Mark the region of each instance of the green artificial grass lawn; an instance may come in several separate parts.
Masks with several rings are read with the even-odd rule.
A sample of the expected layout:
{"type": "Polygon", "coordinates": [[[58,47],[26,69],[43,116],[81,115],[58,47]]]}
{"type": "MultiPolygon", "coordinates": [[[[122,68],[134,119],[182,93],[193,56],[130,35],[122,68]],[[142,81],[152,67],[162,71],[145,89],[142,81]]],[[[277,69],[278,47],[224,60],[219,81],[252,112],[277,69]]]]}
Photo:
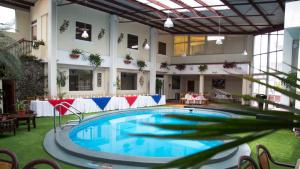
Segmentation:
{"type": "MultiPolygon", "coordinates": [[[[33,159],[42,158],[55,159],[48,154],[43,148],[43,140],[45,135],[49,130],[53,128],[53,118],[49,117],[42,118],[37,118],[37,128],[32,128],[31,132],[27,132],[27,128],[24,124],[17,129],[16,137],[11,134],[0,135],[0,148],[5,148],[9,149],[17,154],[17,157],[20,163],[20,168],[33,159]]],[[[291,163],[295,164],[298,158],[300,158],[300,139],[295,137],[291,131],[283,130],[274,133],[270,135],[255,141],[249,143],[252,151],[252,157],[256,159],[255,148],[256,144],[264,144],[270,151],[274,159],[279,161],[291,163]]],[[[62,169],[74,169],[79,168],[56,160],[60,165],[62,169]]],[[[63,117],[63,121],[66,121],[70,119],[74,119],[74,116],[69,115],[63,117]]],[[[271,167],[277,169],[282,167],[271,167]]]]}

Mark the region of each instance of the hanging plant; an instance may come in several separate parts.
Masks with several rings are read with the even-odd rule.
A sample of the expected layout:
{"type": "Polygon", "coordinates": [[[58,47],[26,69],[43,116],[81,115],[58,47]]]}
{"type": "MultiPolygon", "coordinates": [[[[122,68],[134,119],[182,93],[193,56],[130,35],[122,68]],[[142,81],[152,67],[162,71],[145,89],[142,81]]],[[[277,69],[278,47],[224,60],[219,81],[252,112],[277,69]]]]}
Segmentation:
{"type": "Polygon", "coordinates": [[[206,64],[201,64],[201,66],[200,64],[198,68],[200,72],[206,71],[208,67],[206,64]]]}
{"type": "Polygon", "coordinates": [[[236,63],[234,62],[229,62],[225,61],[223,65],[223,68],[229,69],[232,68],[236,68],[236,63]]]}
{"type": "Polygon", "coordinates": [[[99,65],[100,67],[103,60],[100,56],[99,54],[90,54],[88,58],[89,61],[91,66],[93,66],[95,68],[99,67],[99,65]]]}
{"type": "Polygon", "coordinates": [[[143,69],[147,66],[145,62],[146,61],[138,60],[137,63],[138,68],[139,66],[139,71],[143,71],[143,69]]]}
{"type": "Polygon", "coordinates": [[[118,38],[118,43],[121,43],[122,39],[123,41],[124,33],[121,33],[118,38]]]}
{"type": "Polygon", "coordinates": [[[186,67],[186,65],[182,64],[178,64],[174,67],[178,70],[181,71],[185,69],[186,67]]]}
{"type": "Polygon", "coordinates": [[[60,29],[60,33],[61,33],[65,32],[68,28],[69,24],[69,21],[68,20],[64,20],[62,26],[61,24],[59,31],[60,29]]]}
{"type": "Polygon", "coordinates": [[[169,67],[167,62],[162,62],[160,66],[161,69],[165,69],[169,70],[169,67]]]}
{"type": "Polygon", "coordinates": [[[42,40],[35,40],[37,41],[33,41],[32,46],[32,48],[37,50],[37,48],[38,50],[40,45],[45,45],[44,41],[42,40]]]}
{"type": "Polygon", "coordinates": [[[73,49],[71,52],[70,57],[76,59],[80,57],[80,54],[82,54],[82,51],[81,50],[76,48],[77,49],[73,49]]]}
{"type": "Polygon", "coordinates": [[[124,62],[126,64],[130,64],[131,63],[131,59],[132,60],[134,59],[129,55],[131,54],[127,54],[125,57],[124,62]]]}
{"type": "Polygon", "coordinates": [[[102,27],[98,35],[98,40],[102,39],[105,33],[105,29],[103,28],[102,27]]]}

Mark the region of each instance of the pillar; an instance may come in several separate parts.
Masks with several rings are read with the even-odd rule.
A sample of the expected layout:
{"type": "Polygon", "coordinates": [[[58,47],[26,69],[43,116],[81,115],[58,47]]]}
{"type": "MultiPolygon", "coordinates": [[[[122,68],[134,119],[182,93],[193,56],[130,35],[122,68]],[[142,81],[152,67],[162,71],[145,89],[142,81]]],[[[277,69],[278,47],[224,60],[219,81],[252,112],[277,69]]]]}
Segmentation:
{"type": "Polygon", "coordinates": [[[110,35],[109,50],[111,61],[111,65],[109,69],[109,94],[112,95],[116,95],[117,87],[117,81],[116,83],[117,75],[117,55],[118,39],[117,41],[118,35],[118,17],[115,15],[110,15],[109,26],[110,26],[109,37],[110,35]]]}
{"type": "Polygon", "coordinates": [[[199,93],[204,94],[204,75],[200,75],[199,78],[199,93]]]}
{"type": "Polygon", "coordinates": [[[149,50],[150,58],[150,86],[149,93],[151,94],[155,94],[156,82],[156,63],[157,45],[157,29],[151,27],[150,30],[150,52],[149,50]]]}
{"type": "Polygon", "coordinates": [[[57,29],[57,7],[56,0],[49,0],[48,3],[48,23],[49,27],[48,32],[48,89],[49,93],[47,93],[51,96],[56,96],[57,94],[57,85],[56,81],[57,77],[57,29]]]}

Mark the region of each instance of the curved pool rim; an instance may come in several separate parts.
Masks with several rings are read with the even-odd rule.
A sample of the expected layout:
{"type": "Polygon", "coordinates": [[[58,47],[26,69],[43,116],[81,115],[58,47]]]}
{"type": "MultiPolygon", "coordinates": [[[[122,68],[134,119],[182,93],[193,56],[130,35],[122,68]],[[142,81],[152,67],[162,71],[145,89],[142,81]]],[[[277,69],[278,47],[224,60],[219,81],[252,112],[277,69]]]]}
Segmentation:
{"type": "MultiPolygon", "coordinates": [[[[142,166],[150,166],[167,163],[178,158],[151,157],[144,157],[130,156],[112,153],[104,152],[99,152],[87,149],[75,143],[70,139],[69,135],[71,131],[75,128],[79,127],[86,124],[98,119],[117,114],[127,113],[133,110],[161,109],[170,109],[170,107],[158,107],[160,108],[154,107],[156,108],[146,108],[132,109],[112,111],[105,114],[99,114],[89,117],[85,119],[78,125],[71,128],[64,129],[62,130],[58,129],[56,135],[55,133],[56,138],[55,139],[56,143],[58,143],[59,147],[74,155],[96,161],[98,160],[107,162],[108,163],[112,163],[125,165],[142,166]]],[[[205,164],[209,164],[218,162],[226,160],[234,156],[238,150],[238,147],[231,149],[218,154],[213,157],[205,162],[205,164]]],[[[219,110],[218,113],[225,114],[231,117],[235,117],[236,115],[223,111],[219,110]]],[[[207,110],[209,109],[189,108],[181,108],[179,109],[192,110],[207,110]]],[[[215,109],[211,111],[216,111],[215,109]]]]}

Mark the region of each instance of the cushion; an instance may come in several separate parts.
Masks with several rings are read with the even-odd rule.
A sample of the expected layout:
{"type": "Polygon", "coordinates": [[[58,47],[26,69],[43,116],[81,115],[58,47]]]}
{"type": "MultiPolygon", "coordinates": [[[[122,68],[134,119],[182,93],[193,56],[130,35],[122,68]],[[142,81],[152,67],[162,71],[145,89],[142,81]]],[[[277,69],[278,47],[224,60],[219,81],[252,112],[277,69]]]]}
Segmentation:
{"type": "Polygon", "coordinates": [[[0,168],[3,169],[12,169],[12,164],[10,162],[0,161],[0,168]]]}

